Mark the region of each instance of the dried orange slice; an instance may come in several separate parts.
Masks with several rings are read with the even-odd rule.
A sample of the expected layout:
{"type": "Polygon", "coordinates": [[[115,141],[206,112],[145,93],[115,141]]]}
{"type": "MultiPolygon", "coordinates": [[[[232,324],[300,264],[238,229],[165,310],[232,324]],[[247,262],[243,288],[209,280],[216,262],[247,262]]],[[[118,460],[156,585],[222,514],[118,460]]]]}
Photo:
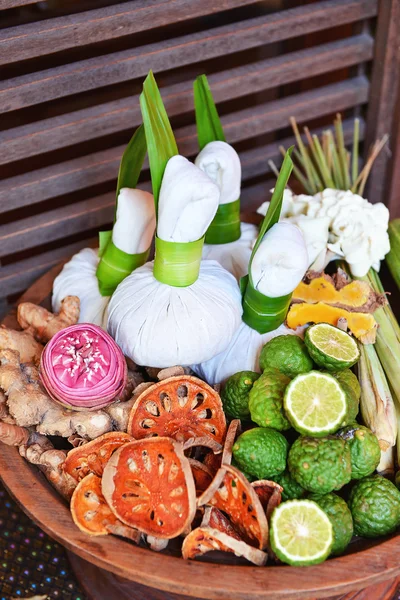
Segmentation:
{"type": "Polygon", "coordinates": [[[189,461],[184,454],[182,444],[164,436],[133,441],[121,447],[113,454],[104,470],[102,481],[102,492],[112,511],[124,523],[145,533],[159,538],[172,539],[187,530],[193,520],[196,510],[196,497],[195,486],[189,461]]]}
{"type": "Polygon", "coordinates": [[[208,436],[221,445],[226,433],[226,423],[221,400],[217,392],[198,378],[184,375],[164,379],[146,390],[137,398],[130,415],[127,432],[136,439],[140,439],[157,435],[171,437],[182,442],[192,438],[208,436]]]}
{"type": "Polygon", "coordinates": [[[125,537],[139,543],[141,534],[138,530],[128,527],[120,522],[111,511],[102,493],[101,486],[101,478],[91,473],[82,479],[74,491],[71,500],[71,511],[73,520],[80,530],[91,535],[97,536],[106,535],[111,533],[125,537]]]}
{"type": "Polygon", "coordinates": [[[201,495],[209,486],[211,483],[213,478],[213,474],[207,466],[201,462],[194,459],[188,458],[191,468],[195,484],[196,492],[197,496],[201,495]]]}
{"type": "Polygon", "coordinates": [[[197,556],[206,554],[208,552],[217,550],[232,553],[237,556],[241,556],[256,565],[261,566],[265,565],[267,561],[267,554],[261,550],[255,548],[249,545],[244,542],[214,528],[202,526],[193,530],[185,539],[182,546],[182,556],[186,559],[193,559],[197,556]]]}
{"type": "Polygon", "coordinates": [[[252,482],[251,485],[256,492],[259,498],[262,505],[268,521],[269,520],[274,509],[281,503],[281,499],[283,488],[278,484],[272,481],[266,480],[257,480],[259,481],[252,482]]]}
{"type": "Polygon", "coordinates": [[[225,465],[220,470],[215,477],[212,483],[201,498],[203,502],[214,506],[228,515],[233,525],[246,541],[251,544],[263,549],[267,546],[269,531],[267,519],[262,505],[255,490],[241,472],[233,466],[225,465]]]}
{"type": "Polygon", "coordinates": [[[122,445],[132,441],[132,437],[126,433],[120,432],[109,432],[83,445],[69,451],[63,466],[64,471],[70,475],[78,482],[91,472],[101,477],[105,466],[114,451],[122,445]]]}

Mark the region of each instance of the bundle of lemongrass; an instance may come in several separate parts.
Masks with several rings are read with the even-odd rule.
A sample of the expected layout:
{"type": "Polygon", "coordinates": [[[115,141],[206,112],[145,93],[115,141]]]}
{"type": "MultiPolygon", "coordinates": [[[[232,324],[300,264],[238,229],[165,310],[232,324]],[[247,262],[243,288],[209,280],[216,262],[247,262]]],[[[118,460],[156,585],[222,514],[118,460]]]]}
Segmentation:
{"type": "MultiPolygon", "coordinates": [[[[382,451],[382,458],[379,471],[389,473],[394,471],[393,448],[396,444],[397,432],[400,427],[400,328],[389,303],[377,310],[374,314],[379,326],[375,345],[361,345],[361,360],[359,366],[359,377],[362,389],[361,410],[364,421],[378,436],[382,451]]],[[[298,147],[293,153],[293,173],[304,189],[305,193],[312,195],[322,194],[326,191],[343,190],[351,197],[349,192],[359,197],[363,195],[369,174],[376,158],[388,140],[387,135],[375,142],[370,150],[364,166],[359,171],[359,138],[360,124],[359,119],[354,119],[352,151],[350,152],[345,146],[341,116],[337,115],[334,124],[334,133],[329,129],[323,132],[320,138],[305,127],[304,131],[307,144],[304,143],[294,118],[290,119],[298,147]]],[[[379,294],[384,291],[378,272],[380,264],[379,260],[361,277],[362,268],[358,265],[346,264],[347,270],[358,278],[367,281],[379,294]]],[[[397,463],[400,464],[400,444],[397,444],[397,463]]],[[[381,247],[381,252],[384,256],[388,250],[381,247]]],[[[286,151],[281,147],[282,154],[286,151]]]]}

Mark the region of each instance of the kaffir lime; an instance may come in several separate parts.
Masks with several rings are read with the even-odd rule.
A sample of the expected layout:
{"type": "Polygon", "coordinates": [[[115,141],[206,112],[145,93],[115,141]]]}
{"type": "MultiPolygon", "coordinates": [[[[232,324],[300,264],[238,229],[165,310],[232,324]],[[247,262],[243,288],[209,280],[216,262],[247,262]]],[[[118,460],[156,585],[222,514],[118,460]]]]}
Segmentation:
{"type": "Polygon", "coordinates": [[[358,481],[351,491],[348,504],[352,514],[355,534],[365,537],[377,537],[389,534],[395,531],[400,524],[400,492],[392,482],[379,475],[373,475],[358,481]]]}
{"type": "Polygon", "coordinates": [[[289,451],[288,464],[290,472],[297,482],[305,489],[311,492],[323,494],[340,489],[351,480],[351,459],[349,446],[344,440],[331,436],[319,438],[300,436],[293,444],[289,451]]]}
{"type": "Polygon", "coordinates": [[[345,393],[337,380],[328,373],[313,370],[307,373],[299,375],[290,382],[285,391],[284,400],[285,413],[296,431],[317,437],[322,437],[330,433],[336,432],[345,420],[347,413],[347,402],[345,393]]]}
{"type": "Polygon", "coordinates": [[[316,503],[309,500],[291,500],[280,504],[273,512],[271,517],[270,540],[272,549],[281,561],[294,566],[306,566],[321,563],[329,556],[333,543],[333,530],[331,522],[328,516],[316,503]]]}
{"type": "Polygon", "coordinates": [[[336,378],[346,395],[347,407],[347,413],[345,421],[343,425],[351,424],[356,418],[358,414],[361,391],[360,385],[357,376],[349,369],[345,369],[341,371],[330,372],[330,374],[336,378]]]}
{"type": "Polygon", "coordinates": [[[288,377],[276,369],[267,368],[260,377],[254,384],[249,394],[249,402],[248,404],[252,421],[263,427],[270,427],[282,431],[290,429],[291,425],[286,416],[283,409],[283,399],[285,390],[290,381],[288,377]]]}
{"type": "Polygon", "coordinates": [[[272,479],[285,470],[288,448],[288,443],[284,436],[274,429],[258,427],[247,431],[240,435],[233,446],[233,456],[240,469],[260,479],[272,479]]]}
{"type": "Polygon", "coordinates": [[[344,552],[350,542],[353,535],[353,521],[350,509],[344,499],[332,492],[327,494],[310,494],[307,499],[314,501],[322,508],[329,518],[332,524],[334,537],[334,542],[331,551],[331,555],[338,555],[344,552]]]}
{"type": "Polygon", "coordinates": [[[366,427],[355,422],[338,431],[336,435],[346,441],[350,448],[352,472],[352,479],[361,479],[373,473],[379,464],[381,456],[381,451],[378,439],[374,433],[366,427]]]}
{"type": "Polygon", "coordinates": [[[286,470],[279,475],[275,477],[275,482],[282,486],[283,489],[282,494],[282,500],[285,501],[295,499],[299,499],[303,498],[306,494],[306,490],[295,480],[288,470],[286,470]]]}
{"type": "Polygon", "coordinates": [[[319,323],[308,328],[305,335],[305,344],[312,359],[317,365],[330,371],[335,371],[345,369],[354,365],[360,359],[360,352],[358,348],[357,343],[349,334],[338,328],[326,323],[319,323]]]}
{"type": "Polygon", "coordinates": [[[246,419],[250,418],[249,404],[249,394],[252,389],[254,383],[260,376],[260,374],[250,371],[242,371],[233,375],[228,379],[222,392],[221,397],[223,404],[224,410],[231,418],[246,419]]]}
{"type": "Polygon", "coordinates": [[[282,335],[274,338],[265,344],[261,352],[259,361],[261,370],[268,368],[275,368],[291,378],[299,374],[309,372],[313,367],[313,363],[301,338],[295,335],[282,335]]]}

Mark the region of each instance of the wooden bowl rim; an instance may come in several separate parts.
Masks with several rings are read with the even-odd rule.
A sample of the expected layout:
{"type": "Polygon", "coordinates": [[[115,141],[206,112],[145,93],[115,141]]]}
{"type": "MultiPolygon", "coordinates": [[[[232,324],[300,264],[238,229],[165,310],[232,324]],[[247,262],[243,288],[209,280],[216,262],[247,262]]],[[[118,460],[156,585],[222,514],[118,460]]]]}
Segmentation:
{"type": "MultiPolygon", "coordinates": [[[[68,507],[51,487],[37,468],[27,463],[19,454],[17,449],[2,445],[0,453],[0,477],[7,489],[28,516],[50,536],[75,554],[100,567],[132,581],[173,593],[177,593],[216,600],[290,599],[331,596],[362,588],[397,576],[400,572],[400,564],[397,553],[400,549],[400,535],[395,535],[376,545],[347,555],[329,560],[319,565],[305,568],[284,566],[268,566],[264,568],[185,560],[132,545],[121,539],[113,536],[99,538],[86,535],[75,526],[68,507]]],[[[40,302],[50,293],[52,281],[61,267],[57,267],[37,281],[24,295],[22,300],[40,302]]]]}

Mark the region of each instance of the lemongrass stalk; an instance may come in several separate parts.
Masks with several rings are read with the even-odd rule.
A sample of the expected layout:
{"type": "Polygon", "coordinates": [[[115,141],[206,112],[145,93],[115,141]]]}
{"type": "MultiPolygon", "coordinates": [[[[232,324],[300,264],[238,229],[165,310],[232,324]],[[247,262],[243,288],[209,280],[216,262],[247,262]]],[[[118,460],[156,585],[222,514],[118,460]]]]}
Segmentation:
{"type": "Polygon", "coordinates": [[[334,181],[334,189],[344,189],[344,182],[341,171],[339,158],[338,156],[337,149],[331,129],[327,131],[328,138],[330,142],[330,146],[332,157],[332,177],[334,181]]]}
{"type": "MultiPolygon", "coordinates": [[[[309,195],[313,195],[313,190],[310,185],[307,178],[304,176],[299,167],[296,166],[294,162],[293,163],[293,172],[296,178],[302,185],[304,189],[309,195]]],[[[283,146],[279,146],[279,149],[282,155],[285,156],[286,152],[285,148],[283,146]]]]}
{"type": "Polygon", "coordinates": [[[335,122],[334,121],[337,142],[339,159],[340,161],[342,176],[342,180],[344,184],[344,189],[350,189],[350,180],[347,166],[346,153],[346,147],[345,149],[343,130],[341,116],[338,112],[335,122]]]}
{"type": "Polygon", "coordinates": [[[352,164],[352,184],[354,184],[357,179],[358,175],[358,169],[359,147],[359,131],[360,121],[357,117],[354,121],[353,136],[352,164]]]}
{"type": "Polygon", "coordinates": [[[383,451],[381,449],[381,458],[379,463],[377,467],[377,472],[381,475],[391,479],[394,477],[395,471],[395,464],[394,460],[395,456],[394,449],[395,448],[391,447],[387,449],[389,450],[383,451]]]}
{"type": "MultiPolygon", "coordinates": [[[[389,303],[374,312],[374,316],[378,324],[378,328],[375,348],[391,386],[396,401],[400,404],[400,327],[389,303]]],[[[368,282],[377,293],[384,293],[384,289],[381,282],[378,274],[371,268],[367,275],[358,279],[368,282]]]]}
{"type": "Polygon", "coordinates": [[[309,184],[312,190],[312,193],[316,193],[318,191],[314,183],[312,175],[312,170],[310,164],[310,160],[306,151],[306,149],[298,129],[297,123],[294,117],[290,117],[290,121],[296,140],[299,149],[304,161],[304,167],[307,177],[309,181],[309,184]]]}
{"type": "Polygon", "coordinates": [[[324,187],[323,181],[321,179],[318,173],[318,170],[315,165],[319,166],[318,165],[318,155],[315,150],[313,140],[310,133],[309,129],[306,127],[304,127],[304,131],[307,138],[309,144],[308,148],[305,148],[305,152],[309,158],[309,164],[312,176],[318,191],[322,191],[324,187]]]}
{"type": "Polygon", "coordinates": [[[374,162],[381,151],[386,144],[389,138],[387,134],[379,141],[375,142],[369,154],[369,156],[354,186],[357,193],[362,196],[369,174],[372,168],[374,162]]]}
{"type": "Polygon", "coordinates": [[[316,161],[324,183],[325,187],[332,188],[334,187],[334,182],[329,171],[323,151],[317,135],[313,135],[313,139],[316,157],[316,161]]]}
{"type": "Polygon", "coordinates": [[[361,389],[360,409],[364,423],[374,432],[378,439],[381,450],[386,451],[396,443],[397,431],[397,420],[394,402],[389,387],[385,374],[377,354],[373,345],[366,345],[360,344],[360,360],[358,364],[359,378],[361,389]]]}
{"type": "Polygon", "coordinates": [[[392,276],[397,286],[400,291],[400,219],[395,219],[389,223],[389,229],[388,229],[390,244],[390,252],[386,255],[385,260],[388,266],[392,276]]]}

